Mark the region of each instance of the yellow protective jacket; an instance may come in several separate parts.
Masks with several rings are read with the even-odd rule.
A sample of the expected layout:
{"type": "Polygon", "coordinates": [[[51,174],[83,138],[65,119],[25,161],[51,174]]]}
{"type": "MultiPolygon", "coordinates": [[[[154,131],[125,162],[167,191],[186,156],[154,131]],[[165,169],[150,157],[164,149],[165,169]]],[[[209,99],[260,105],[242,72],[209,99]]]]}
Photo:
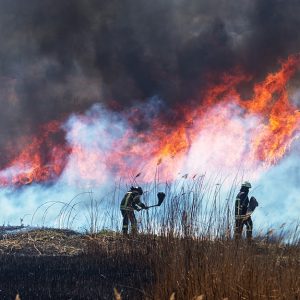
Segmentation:
{"type": "Polygon", "coordinates": [[[128,191],[124,196],[121,202],[120,209],[130,211],[139,210],[139,208],[145,208],[146,206],[140,201],[140,197],[141,197],[137,192],[133,191],[128,191]]]}

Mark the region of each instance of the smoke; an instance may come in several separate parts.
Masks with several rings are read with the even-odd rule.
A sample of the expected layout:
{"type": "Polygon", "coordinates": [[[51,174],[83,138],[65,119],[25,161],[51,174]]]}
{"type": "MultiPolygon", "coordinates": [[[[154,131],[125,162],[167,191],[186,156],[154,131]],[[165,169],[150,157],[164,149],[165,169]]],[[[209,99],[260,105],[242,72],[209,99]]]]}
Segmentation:
{"type": "Polygon", "coordinates": [[[261,228],[268,226],[271,228],[277,228],[278,230],[279,225],[286,224],[286,228],[291,224],[295,227],[299,222],[299,214],[298,212],[300,208],[299,183],[300,175],[299,154],[299,142],[294,144],[294,146],[291,152],[285,159],[262,175],[260,179],[256,183],[256,187],[252,193],[260,200],[260,205],[256,212],[256,220],[258,221],[261,228]]]}
{"type": "Polygon", "coordinates": [[[96,102],[101,102],[113,109],[121,110],[156,95],[165,101],[170,110],[174,109],[178,103],[186,103],[192,99],[198,99],[202,89],[207,85],[207,75],[213,75],[216,81],[221,73],[237,66],[256,78],[262,78],[268,72],[276,67],[279,59],[299,51],[300,39],[298,34],[300,5],[297,1],[229,1],[181,1],[177,0],[157,1],[86,1],[82,0],[68,1],[15,1],[1,0],[0,5],[0,82],[2,108],[0,118],[1,126],[8,133],[1,136],[0,146],[2,150],[9,136],[17,142],[19,137],[34,132],[38,125],[54,119],[66,118],[71,112],[82,112],[96,102]]]}
{"type": "Polygon", "coordinates": [[[196,121],[203,123],[197,137],[191,146],[186,164],[187,164],[189,173],[197,173],[197,170],[209,170],[214,173],[223,173],[224,176],[235,176],[239,173],[254,179],[263,167],[263,163],[255,158],[255,149],[251,148],[251,141],[254,140],[258,130],[256,129],[261,127],[262,121],[260,117],[254,114],[247,114],[243,109],[233,102],[219,103],[206,112],[205,116],[196,121]]]}
{"type": "MultiPolygon", "coordinates": [[[[115,146],[115,140],[126,133],[131,137],[142,132],[146,135],[156,117],[168,124],[180,123],[182,116],[177,107],[188,107],[200,103],[206,87],[219,82],[223,73],[238,69],[253,79],[238,85],[242,98],[250,98],[255,83],[277,68],[280,60],[300,51],[299,26],[300,2],[295,0],[237,1],[156,0],[92,1],[76,0],[72,1],[34,0],[0,0],[0,99],[1,103],[0,118],[1,133],[0,138],[0,169],[4,168],[44,129],[43,125],[54,120],[62,122],[65,136],[60,138],[60,144],[70,145],[73,151],[66,161],[66,167],[60,179],[64,184],[69,181],[75,185],[92,186],[107,182],[111,175],[107,170],[120,168],[120,162],[106,159],[111,149],[124,153],[129,150],[123,145],[115,146]],[[83,168],[82,172],[89,172],[91,177],[82,183],[79,166],[83,168]],[[90,121],[86,121],[82,114],[87,111],[90,121]],[[79,162],[88,160],[91,164],[82,166],[79,162]]],[[[194,172],[195,168],[203,170],[213,161],[215,167],[226,158],[223,150],[229,141],[219,132],[218,141],[208,134],[210,130],[208,125],[189,151],[189,157],[184,160],[177,159],[175,168],[176,172],[194,172]],[[195,164],[199,155],[199,148],[202,159],[200,164],[195,164]],[[202,145],[213,144],[209,152],[202,145]]],[[[237,117],[225,125],[228,131],[238,127],[245,133],[241,138],[234,134],[230,137],[246,143],[259,120],[254,116],[245,122],[237,117]]],[[[283,167],[283,174],[295,174],[299,171],[291,166],[297,163],[296,159],[287,158],[269,174],[273,179],[283,167]]],[[[299,107],[299,93],[296,88],[300,79],[296,77],[289,86],[294,103],[299,107]]],[[[143,152],[152,153],[157,144],[143,145],[143,152]]],[[[127,155],[128,162],[134,162],[134,150],[127,155]]],[[[216,106],[211,114],[218,113],[225,108],[216,106]]],[[[233,106],[229,117],[239,114],[233,106]]],[[[239,151],[247,151],[247,146],[243,145],[239,151]]],[[[36,195],[32,197],[36,203],[40,201],[36,195]]],[[[139,166],[134,166],[134,172],[139,172],[139,166]]],[[[49,193],[42,198],[51,198],[49,193]]],[[[43,193],[38,189],[29,188],[38,192],[43,193]]]]}
{"type": "MultiPolygon", "coordinates": [[[[253,160],[249,143],[255,134],[255,130],[261,126],[262,120],[254,115],[247,115],[237,104],[230,103],[217,105],[208,110],[204,117],[194,122],[202,122],[206,124],[185,155],[167,159],[162,161],[159,166],[139,157],[139,151],[131,153],[132,149],[128,145],[128,141],[123,144],[121,140],[131,136],[134,131],[124,114],[109,111],[100,105],[95,105],[83,114],[72,114],[62,127],[67,132],[66,140],[71,150],[65,169],[59,179],[52,185],[31,184],[18,189],[11,187],[0,190],[2,212],[0,216],[4,223],[18,222],[20,218],[24,218],[26,224],[43,225],[65,226],[71,223],[77,228],[85,225],[90,201],[89,192],[93,192],[97,200],[103,199],[102,212],[99,216],[101,225],[108,225],[106,210],[108,205],[108,212],[116,209],[121,198],[130,184],[140,184],[146,188],[145,179],[153,179],[156,172],[172,166],[168,172],[161,172],[161,175],[172,176],[167,178],[161,177],[161,181],[177,182],[178,194],[181,186],[187,181],[187,186],[194,186],[193,179],[204,176],[208,185],[222,184],[221,196],[222,201],[226,199],[233,182],[238,180],[236,190],[243,178],[251,181],[253,186],[252,193],[259,201],[259,206],[253,216],[256,232],[267,227],[278,229],[281,224],[286,223],[296,222],[298,217],[299,201],[299,189],[297,185],[299,181],[300,169],[298,156],[299,142],[294,143],[288,155],[275,166],[266,169],[261,162],[253,160]],[[124,155],[119,162],[112,159],[111,153],[120,153],[124,155]],[[216,128],[212,126],[214,116],[224,124],[216,128]],[[64,203],[71,203],[65,211],[65,214],[61,214],[64,203]],[[35,211],[42,203],[46,204],[35,211]],[[122,173],[121,178],[115,176],[122,173]],[[233,150],[232,145],[238,145],[233,150]],[[75,206],[74,210],[70,207],[75,206]]],[[[151,108],[156,107],[160,102],[160,98],[149,99],[145,116],[152,117],[151,108]]],[[[156,143],[143,145],[145,157],[150,156],[156,143]]],[[[133,140],[133,148],[138,147],[133,140]]]]}

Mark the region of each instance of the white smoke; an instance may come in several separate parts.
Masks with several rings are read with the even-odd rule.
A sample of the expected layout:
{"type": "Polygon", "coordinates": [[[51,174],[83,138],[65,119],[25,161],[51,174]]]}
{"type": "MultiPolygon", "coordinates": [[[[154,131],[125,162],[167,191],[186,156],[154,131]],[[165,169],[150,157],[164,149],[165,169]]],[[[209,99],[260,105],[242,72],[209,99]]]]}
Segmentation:
{"type": "Polygon", "coordinates": [[[288,224],[297,224],[299,221],[300,199],[300,186],[299,188],[300,177],[299,142],[297,142],[286,157],[278,164],[267,171],[255,182],[255,187],[253,193],[257,198],[260,205],[255,214],[255,218],[261,227],[269,226],[270,228],[279,226],[285,223],[288,224]]]}
{"type": "MultiPolygon", "coordinates": [[[[126,154],[126,149],[118,148],[117,141],[129,132],[133,132],[126,118],[118,113],[109,112],[99,105],[95,105],[83,115],[72,115],[63,126],[67,133],[67,140],[72,149],[66,168],[57,182],[51,185],[30,184],[18,189],[8,188],[0,190],[0,217],[3,223],[18,224],[23,217],[24,223],[42,226],[63,226],[70,225],[70,218],[74,218],[73,226],[77,229],[84,226],[86,222],[87,206],[93,197],[97,199],[102,199],[105,208],[112,206],[116,208],[124,193],[130,184],[135,183],[127,178],[116,187],[116,183],[120,180],[116,175],[111,167],[115,162],[107,160],[110,152],[115,151],[126,154]],[[71,202],[67,212],[72,213],[72,217],[62,217],[62,211],[63,203],[71,202]],[[94,192],[92,198],[90,192],[94,192]],[[74,210],[70,209],[74,204],[74,210]]],[[[259,201],[259,206],[255,212],[253,218],[256,230],[265,229],[271,227],[278,227],[283,223],[297,222],[300,207],[299,190],[300,175],[299,142],[294,144],[291,150],[277,165],[267,169],[263,169],[260,164],[247,164],[251,157],[251,151],[249,143],[260,123],[260,119],[254,115],[248,115],[246,119],[243,110],[235,104],[219,104],[208,111],[202,119],[194,122],[202,122],[201,130],[191,145],[187,156],[182,158],[183,161],[177,162],[181,167],[174,176],[174,180],[179,179],[186,173],[189,179],[196,173],[198,177],[205,173],[208,179],[216,173],[216,180],[223,181],[221,196],[224,201],[232,183],[237,176],[237,187],[243,179],[251,180],[253,186],[252,193],[259,201]],[[211,119],[216,117],[223,122],[217,131],[212,125],[211,119]]],[[[146,109],[153,112],[159,103],[158,99],[154,99],[146,109]]],[[[102,224],[107,224],[104,219],[108,217],[102,212],[100,216],[102,224]]],[[[141,166],[146,162],[140,161],[141,166]]]]}
{"type": "MultiPolygon", "coordinates": [[[[67,132],[67,140],[69,144],[73,149],[64,172],[56,183],[47,185],[43,184],[32,184],[19,187],[9,187],[0,189],[0,218],[3,224],[19,224],[23,218],[25,224],[29,224],[41,226],[62,226],[61,210],[64,206],[63,203],[69,203],[75,196],[80,195],[76,201],[81,203],[73,210],[73,215],[76,214],[78,209],[85,208],[83,204],[88,204],[91,199],[89,192],[94,191],[93,197],[99,199],[103,194],[107,194],[109,190],[114,186],[114,182],[107,166],[106,155],[107,151],[111,151],[114,140],[120,138],[124,131],[125,126],[117,115],[110,114],[99,106],[94,106],[84,115],[72,115],[63,127],[67,132]]],[[[2,176],[13,173],[14,174],[18,171],[12,167],[1,172],[2,176]]],[[[85,223],[85,221],[83,217],[79,215],[77,219],[85,223]]],[[[80,226],[80,222],[75,222],[76,226],[80,226]]]]}
{"type": "Polygon", "coordinates": [[[237,173],[242,173],[253,178],[256,173],[255,169],[259,168],[257,161],[253,159],[253,151],[250,146],[251,141],[256,134],[257,128],[260,124],[260,119],[255,115],[251,115],[245,116],[244,112],[238,105],[231,103],[220,103],[207,112],[204,117],[197,121],[200,130],[190,149],[187,160],[187,169],[193,173],[195,173],[200,170],[203,172],[209,171],[213,173],[221,173],[225,176],[232,175],[236,176],[237,173]]]}
{"type": "Polygon", "coordinates": [[[113,163],[107,160],[108,153],[113,151],[114,142],[122,137],[128,125],[116,115],[107,111],[98,105],[94,105],[84,116],[71,116],[65,125],[65,129],[67,132],[67,140],[72,149],[69,161],[62,175],[62,180],[70,185],[80,186],[90,188],[94,188],[100,184],[107,184],[112,176],[109,166],[113,163]]]}

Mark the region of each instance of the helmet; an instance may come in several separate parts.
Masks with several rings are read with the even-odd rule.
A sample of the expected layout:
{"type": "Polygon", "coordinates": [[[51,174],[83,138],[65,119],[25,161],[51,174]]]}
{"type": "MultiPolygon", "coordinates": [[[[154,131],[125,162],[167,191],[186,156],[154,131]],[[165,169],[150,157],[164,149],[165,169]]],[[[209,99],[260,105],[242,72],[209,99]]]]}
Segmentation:
{"type": "Polygon", "coordinates": [[[243,182],[241,186],[243,187],[250,188],[252,187],[250,182],[246,181],[244,182],[243,182]]]}
{"type": "Polygon", "coordinates": [[[138,192],[139,195],[143,195],[143,189],[140,187],[133,187],[132,185],[131,190],[131,191],[135,191],[138,192]]]}

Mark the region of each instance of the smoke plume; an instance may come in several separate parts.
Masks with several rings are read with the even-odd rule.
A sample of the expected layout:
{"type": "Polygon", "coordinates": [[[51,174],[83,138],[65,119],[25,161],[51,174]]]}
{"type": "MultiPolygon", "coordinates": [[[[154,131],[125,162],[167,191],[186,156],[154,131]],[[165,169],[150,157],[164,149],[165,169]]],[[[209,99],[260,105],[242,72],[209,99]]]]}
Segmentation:
{"type": "MultiPolygon", "coordinates": [[[[75,171],[79,161],[100,162],[104,169],[108,162],[99,153],[93,154],[93,148],[106,155],[115,148],[131,163],[136,155],[141,160],[136,151],[123,145],[116,147],[113,142],[124,134],[131,140],[137,135],[135,142],[144,143],[142,150],[149,156],[154,155],[159,143],[148,144],[153,124],[162,129],[158,131],[160,140],[173,128],[184,122],[184,129],[194,125],[186,117],[185,111],[191,111],[205,101],[208,88],[224,83],[224,75],[234,73],[243,74],[244,79],[237,82],[236,89],[241,94],[241,101],[253,98],[255,84],[264,80],[270,72],[276,72],[285,59],[300,52],[300,2],[295,0],[196,1],[172,0],[125,0],[121,1],[85,0],[62,1],[56,0],[0,0],[0,99],[1,103],[0,118],[1,133],[0,138],[0,169],[5,170],[18,162],[16,167],[21,168],[18,158],[28,159],[29,155],[22,152],[25,147],[34,147],[41,157],[36,160],[36,164],[47,165],[52,178],[60,177],[81,181],[75,171]],[[96,109],[90,107],[101,107],[100,121],[86,121],[85,117],[96,109]],[[89,136],[96,140],[105,137],[108,144],[102,145],[90,142],[89,136]],[[53,160],[60,163],[60,169],[51,167],[53,160]],[[80,138],[80,132],[84,132],[84,140],[80,138]],[[79,132],[79,140],[74,137],[79,132]]],[[[234,103],[233,121],[225,126],[230,131],[233,125],[245,130],[247,139],[252,136],[257,124],[262,127],[265,121],[250,113],[251,118],[243,124],[244,108],[234,103]]],[[[195,167],[194,159],[198,153],[197,143],[191,146],[194,132],[185,134],[184,142],[179,141],[183,134],[172,136],[191,156],[186,160],[187,164],[195,167]]],[[[289,95],[295,107],[299,107],[299,73],[288,84],[289,95]]],[[[202,136],[197,138],[198,144],[216,141],[211,137],[202,136]]],[[[219,148],[212,147],[218,159],[215,164],[222,163],[224,154],[220,155],[219,148]]],[[[114,159],[110,169],[119,170],[122,162],[114,159]]],[[[199,166],[213,158],[203,150],[204,159],[199,166]]],[[[95,178],[89,180],[99,183],[99,170],[94,170],[95,178]]],[[[218,107],[224,107],[224,102],[209,111],[219,115],[218,107]]],[[[218,92],[215,101],[222,101],[222,92],[218,92]]],[[[281,93],[280,89],[274,92],[274,99],[281,93]]],[[[237,133],[228,140],[233,141],[239,137],[237,133]]],[[[178,160],[176,168],[181,170],[180,162],[185,160],[178,160]]],[[[209,132],[210,128],[206,125],[203,132],[209,132]]],[[[285,150],[291,143],[281,145],[285,150]]],[[[288,138],[293,138],[293,131],[288,138]]],[[[170,153],[175,152],[168,147],[170,153]]]]}
{"type": "MultiPolygon", "coordinates": [[[[181,0],[153,1],[93,1],[76,0],[72,1],[2,0],[0,4],[0,91],[2,107],[0,118],[2,131],[0,146],[3,153],[8,139],[12,140],[18,145],[20,137],[34,132],[39,125],[50,120],[66,118],[71,112],[82,112],[96,102],[101,102],[111,109],[120,110],[145,102],[150,97],[157,95],[164,101],[170,114],[178,104],[200,99],[201,91],[207,83],[208,75],[217,81],[221,73],[237,67],[256,78],[261,78],[278,66],[278,61],[300,50],[300,38],[298,33],[300,5],[297,1],[248,1],[185,1],[181,0]]],[[[247,87],[243,86],[243,90],[248,91],[247,87]]]]}

